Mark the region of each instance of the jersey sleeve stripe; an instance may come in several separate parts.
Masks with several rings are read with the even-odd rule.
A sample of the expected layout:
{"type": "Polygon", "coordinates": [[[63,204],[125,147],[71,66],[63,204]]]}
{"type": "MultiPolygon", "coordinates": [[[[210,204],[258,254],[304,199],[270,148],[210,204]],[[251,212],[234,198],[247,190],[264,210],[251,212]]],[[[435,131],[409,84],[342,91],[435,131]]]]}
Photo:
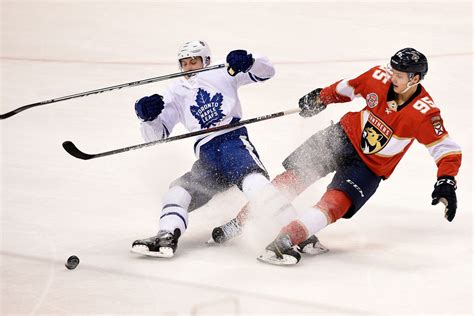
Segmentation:
{"type": "Polygon", "coordinates": [[[435,146],[446,139],[447,138],[449,137],[449,134],[444,135],[442,138],[441,138],[431,143],[425,145],[427,148],[435,146]]]}
{"type": "Polygon", "coordinates": [[[262,82],[267,80],[271,78],[262,78],[255,75],[251,73],[249,73],[250,78],[255,82],[260,81],[262,82]]]}
{"type": "Polygon", "coordinates": [[[380,152],[376,153],[376,155],[378,155],[386,157],[390,157],[398,154],[404,151],[406,147],[410,145],[413,141],[413,139],[407,138],[399,138],[394,135],[391,138],[388,143],[380,152]]]}
{"type": "Polygon", "coordinates": [[[353,87],[349,85],[349,80],[345,79],[344,79],[337,84],[336,88],[336,92],[340,95],[350,98],[352,101],[355,97],[355,91],[353,87]]]}
{"type": "Polygon", "coordinates": [[[452,138],[447,135],[439,140],[430,144],[426,145],[427,149],[428,149],[430,154],[436,162],[437,162],[448,155],[455,154],[461,154],[461,148],[452,138]]]}

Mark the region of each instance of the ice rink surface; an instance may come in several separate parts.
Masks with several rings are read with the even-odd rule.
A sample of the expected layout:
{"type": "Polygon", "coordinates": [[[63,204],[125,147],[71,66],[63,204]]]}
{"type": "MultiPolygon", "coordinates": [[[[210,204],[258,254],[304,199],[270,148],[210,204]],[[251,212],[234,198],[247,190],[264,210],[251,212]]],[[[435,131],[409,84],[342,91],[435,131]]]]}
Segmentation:
{"type": "MultiPolygon", "coordinates": [[[[441,109],[449,133],[463,147],[463,164],[458,177],[458,214],[451,224],[444,219],[442,206],[431,207],[431,194],[437,169],[425,147],[415,142],[390,179],[382,183],[377,193],[352,220],[341,220],[319,233],[320,240],[332,251],[317,257],[304,257],[298,266],[282,267],[260,264],[255,258],[274,236],[264,236],[255,230],[223,247],[206,246],[212,228],[232,218],[245,202],[245,197],[236,189],[220,195],[205,206],[190,214],[189,229],[181,239],[176,256],[170,260],[143,258],[129,253],[132,241],[156,233],[161,200],[170,182],[188,170],[193,162],[192,139],[184,140],[84,162],[67,155],[60,143],[70,139],[86,152],[94,153],[142,143],[133,104],[140,97],[162,91],[167,81],[85,97],[35,108],[1,121],[1,315],[125,314],[130,315],[298,315],[473,315],[472,209],[472,60],[472,3],[447,1],[371,2],[270,2],[72,1],[1,1],[1,110],[2,114],[22,105],[61,96],[176,72],[176,53],[180,44],[191,39],[205,39],[212,48],[214,60],[223,59],[230,50],[242,48],[267,55],[275,64],[277,75],[267,82],[240,88],[245,119],[293,108],[300,97],[311,90],[361,73],[375,65],[385,65],[392,54],[403,47],[414,47],[428,55],[430,69],[423,84],[441,109]],[[65,270],[64,261],[75,253],[82,261],[76,270],[65,270]]],[[[294,115],[249,126],[250,137],[272,177],[283,171],[280,161],[311,134],[337,120],[346,112],[362,109],[363,99],[330,107],[318,116],[306,120],[294,115]]],[[[330,175],[309,188],[294,203],[299,208],[317,203],[330,179],[330,175]]],[[[179,126],[173,135],[186,132],[179,126]]]]}

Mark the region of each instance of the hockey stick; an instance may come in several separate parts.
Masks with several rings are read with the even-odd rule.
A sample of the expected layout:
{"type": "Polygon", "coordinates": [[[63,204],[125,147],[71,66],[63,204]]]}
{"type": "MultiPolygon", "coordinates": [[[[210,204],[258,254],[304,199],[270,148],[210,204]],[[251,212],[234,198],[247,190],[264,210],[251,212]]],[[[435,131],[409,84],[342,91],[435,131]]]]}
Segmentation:
{"type": "Polygon", "coordinates": [[[4,119],[8,118],[25,110],[35,107],[52,103],[54,103],[71,99],[101,93],[106,91],[110,91],[127,87],[131,87],[156,82],[188,75],[196,74],[202,72],[223,68],[229,66],[226,64],[220,64],[200,69],[184,72],[180,72],[147,79],[135,81],[117,85],[107,87],[74,94],[38,102],[22,106],[18,108],[3,114],[0,114],[0,119],[4,119]]]}
{"type": "Polygon", "coordinates": [[[290,109],[292,110],[283,111],[254,118],[241,121],[236,123],[213,127],[168,138],[155,141],[122,148],[95,154],[87,154],[78,149],[73,142],[69,141],[63,142],[62,146],[69,154],[79,159],[86,160],[113,155],[120,153],[143,148],[163,143],[165,143],[183,139],[195,136],[240,126],[271,119],[295,113],[300,111],[300,109],[290,109]]]}

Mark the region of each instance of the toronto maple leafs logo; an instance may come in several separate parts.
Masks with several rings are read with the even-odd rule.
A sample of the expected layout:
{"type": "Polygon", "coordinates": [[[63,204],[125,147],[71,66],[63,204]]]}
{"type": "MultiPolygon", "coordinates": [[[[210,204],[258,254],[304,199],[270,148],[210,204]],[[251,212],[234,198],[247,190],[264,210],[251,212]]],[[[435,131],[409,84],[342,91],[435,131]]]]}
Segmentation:
{"type": "Polygon", "coordinates": [[[202,129],[217,125],[217,123],[221,121],[224,116],[223,112],[221,108],[223,99],[222,93],[217,93],[210,99],[210,93],[200,88],[199,88],[196,96],[196,100],[197,105],[192,105],[190,108],[192,115],[197,119],[200,124],[202,129]]]}

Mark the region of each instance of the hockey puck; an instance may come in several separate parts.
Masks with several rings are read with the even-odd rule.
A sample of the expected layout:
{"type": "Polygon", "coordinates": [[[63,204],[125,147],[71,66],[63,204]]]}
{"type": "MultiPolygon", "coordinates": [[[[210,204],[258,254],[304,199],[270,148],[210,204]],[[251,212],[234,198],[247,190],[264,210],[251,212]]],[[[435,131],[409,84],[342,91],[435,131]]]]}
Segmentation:
{"type": "Polygon", "coordinates": [[[78,265],[80,261],[78,257],[74,255],[68,258],[66,264],[65,262],[65,267],[70,270],[71,270],[75,269],[78,265]]]}

